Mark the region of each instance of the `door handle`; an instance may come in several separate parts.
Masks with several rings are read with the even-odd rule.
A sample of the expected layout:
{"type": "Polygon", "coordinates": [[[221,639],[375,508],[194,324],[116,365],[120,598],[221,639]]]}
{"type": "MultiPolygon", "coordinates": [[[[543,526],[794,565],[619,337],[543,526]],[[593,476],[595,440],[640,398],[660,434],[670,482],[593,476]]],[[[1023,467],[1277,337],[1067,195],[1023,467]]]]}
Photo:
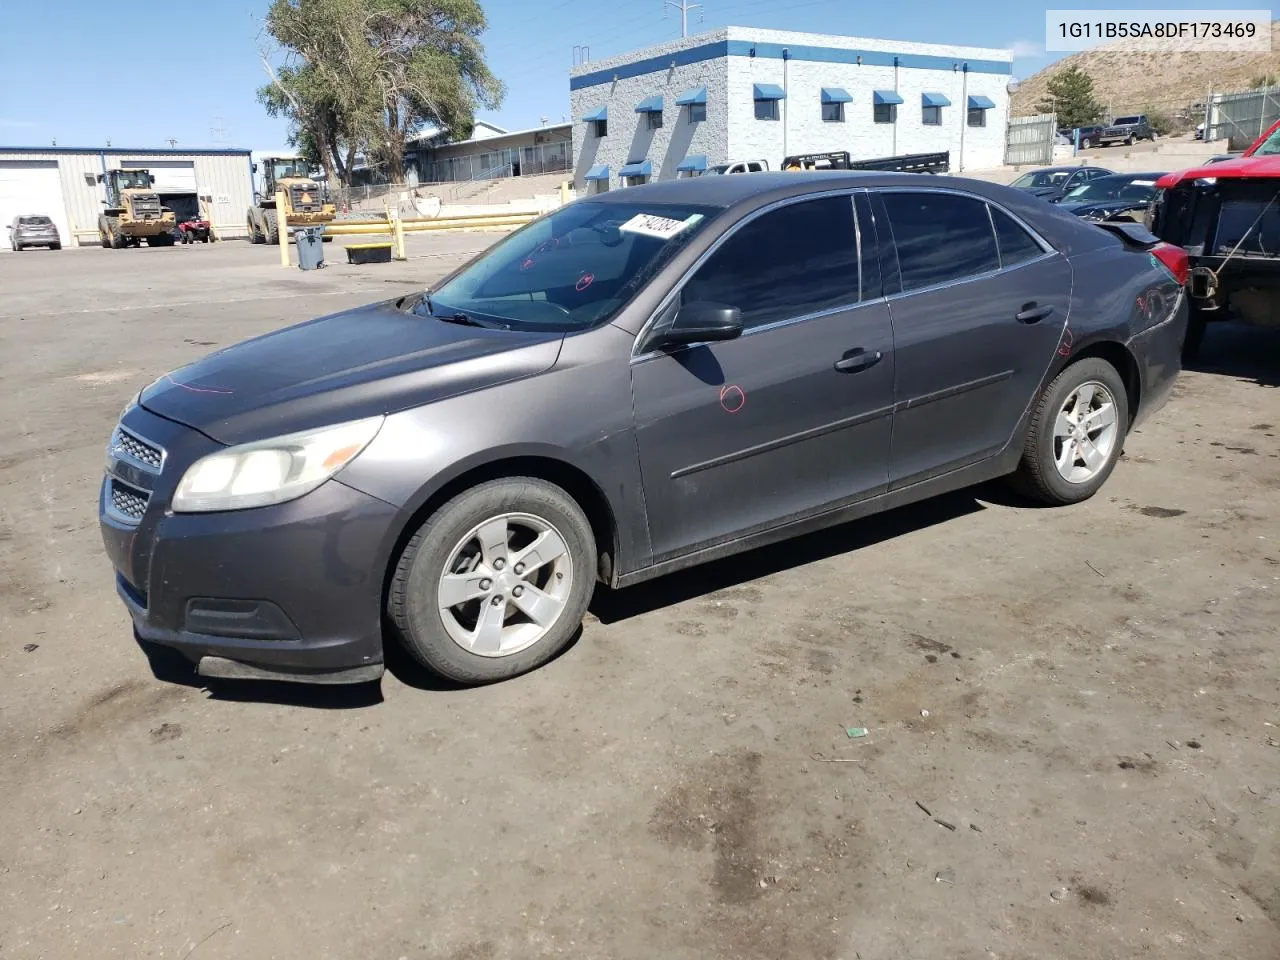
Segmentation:
{"type": "Polygon", "coordinates": [[[877,363],[882,359],[883,355],[881,351],[868,352],[863,348],[856,348],[847,352],[834,366],[837,371],[844,372],[858,372],[869,368],[877,363]]]}
{"type": "Polygon", "coordinates": [[[1047,317],[1052,313],[1054,308],[1050,305],[1040,306],[1033,302],[1023,304],[1021,311],[1016,314],[1015,318],[1018,322],[1026,324],[1034,324],[1047,317]]]}

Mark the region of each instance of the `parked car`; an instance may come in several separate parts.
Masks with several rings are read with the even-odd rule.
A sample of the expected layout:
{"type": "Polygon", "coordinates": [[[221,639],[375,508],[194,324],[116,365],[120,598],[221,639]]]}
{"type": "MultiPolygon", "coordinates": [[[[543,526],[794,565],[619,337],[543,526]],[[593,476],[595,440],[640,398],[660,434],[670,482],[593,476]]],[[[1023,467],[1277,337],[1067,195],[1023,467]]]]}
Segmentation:
{"type": "Polygon", "coordinates": [[[1280,330],[1280,120],[1261,134],[1241,155],[1170,174],[1157,181],[1158,194],[1148,216],[1150,229],[1161,238],[1186,248],[1190,254],[1190,316],[1184,356],[1189,359],[1198,353],[1210,322],[1233,320],[1256,326],[1280,330]]]}
{"type": "Polygon", "coordinates": [[[1112,171],[1103,168],[1090,166],[1063,166],[1044,168],[1028,172],[1017,178],[1010,186],[1050,201],[1060,198],[1072,189],[1100,177],[1111,175],[1112,171]]]}
{"type": "Polygon", "coordinates": [[[61,238],[56,226],[48,216],[31,214],[15,216],[8,227],[11,247],[15,252],[31,247],[42,246],[52,250],[59,250],[61,246],[61,238]]]}
{"type": "Polygon", "coordinates": [[[1079,145],[1081,149],[1089,149],[1094,146],[1098,145],[1104,127],[1095,124],[1074,128],[1064,129],[1057,131],[1059,142],[1068,145],[1074,145],[1076,141],[1076,133],[1079,132],[1079,145]]]}
{"type": "Polygon", "coordinates": [[[1147,140],[1154,141],[1157,137],[1157,133],[1150,125],[1146,115],[1135,115],[1116,118],[1112,123],[1104,128],[1099,136],[1099,145],[1108,146],[1120,143],[1131,145],[1140,140],[1147,140]]]}
{"type": "Polygon", "coordinates": [[[1148,207],[1156,194],[1155,185],[1164,172],[1119,174],[1098,178],[1075,188],[1063,197],[1057,204],[1059,208],[1087,220],[1095,221],[1125,219],[1135,222],[1143,222],[1148,207]]]}
{"type": "Polygon", "coordinates": [[[573,639],[598,581],[615,588],[1006,474],[1044,504],[1073,504],[1093,496],[1115,467],[1128,432],[1168,398],[1176,376],[1185,320],[1184,254],[1132,225],[1089,225],[1015,189],[977,181],[897,174],[781,173],[661,182],[583,199],[547,214],[458,269],[434,289],[345,311],[225,348],[153,382],[124,411],[111,439],[99,506],[103,540],[138,637],[166,671],[162,650],[179,650],[200,674],[335,682],[375,680],[383,670],[384,618],[421,664],[461,684],[500,680],[544,664],[573,639]]]}
{"type": "Polygon", "coordinates": [[[769,171],[768,160],[753,160],[751,161],[734,161],[709,167],[703,175],[716,175],[765,172],[769,171]]]}

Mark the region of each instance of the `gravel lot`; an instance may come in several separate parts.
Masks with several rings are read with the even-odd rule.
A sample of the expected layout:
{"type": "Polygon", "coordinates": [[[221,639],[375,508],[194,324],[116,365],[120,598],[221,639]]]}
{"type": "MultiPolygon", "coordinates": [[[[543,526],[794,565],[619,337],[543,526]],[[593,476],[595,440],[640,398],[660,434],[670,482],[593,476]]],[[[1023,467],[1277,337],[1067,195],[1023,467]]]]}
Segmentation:
{"type": "Polygon", "coordinates": [[[1201,368],[1183,375],[1172,403],[1128,442],[1126,457],[1101,495],[1080,507],[1045,511],[1010,500],[998,486],[969,491],[614,594],[600,589],[581,641],[542,671],[482,690],[446,690],[396,656],[380,689],[249,684],[169,685],[152,679],[113,591],[94,515],[105,441],[123,403],[141,384],[222,344],[429,282],[493,236],[412,238],[409,263],[357,268],[338,262],[314,274],[279,268],[272,251],[240,244],[0,255],[0,873],[0,958],[222,958],[698,958],[1276,958],[1280,942],[1280,336],[1233,328],[1211,330],[1201,368]]]}

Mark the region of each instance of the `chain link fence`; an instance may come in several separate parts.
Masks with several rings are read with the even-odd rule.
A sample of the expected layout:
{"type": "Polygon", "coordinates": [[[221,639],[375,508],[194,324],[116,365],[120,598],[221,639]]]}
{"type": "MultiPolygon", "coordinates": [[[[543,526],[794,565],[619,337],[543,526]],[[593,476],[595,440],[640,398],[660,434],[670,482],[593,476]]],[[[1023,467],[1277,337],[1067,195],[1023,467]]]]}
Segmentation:
{"type": "Polygon", "coordinates": [[[1211,101],[1207,112],[1206,139],[1223,144],[1227,151],[1234,152],[1246,149],[1273,124],[1280,119],[1280,87],[1266,87],[1250,91],[1216,95],[1211,101]]]}

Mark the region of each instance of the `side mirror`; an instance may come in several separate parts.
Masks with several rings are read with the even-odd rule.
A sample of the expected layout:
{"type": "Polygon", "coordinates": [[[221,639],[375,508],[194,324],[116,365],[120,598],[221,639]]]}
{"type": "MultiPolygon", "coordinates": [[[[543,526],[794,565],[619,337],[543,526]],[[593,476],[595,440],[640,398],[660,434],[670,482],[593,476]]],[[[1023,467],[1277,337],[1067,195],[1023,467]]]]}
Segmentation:
{"type": "Polygon", "coordinates": [[[153,186],[156,182],[156,177],[153,175],[149,175],[149,183],[153,186]]]}
{"type": "Polygon", "coordinates": [[[258,171],[258,163],[251,163],[251,172],[256,174],[258,171]]]}
{"type": "Polygon", "coordinates": [[[653,347],[669,347],[704,342],[726,341],[737,338],[743,331],[740,308],[712,302],[699,301],[684,305],[680,308],[670,326],[658,332],[652,344],[653,347]]]}

